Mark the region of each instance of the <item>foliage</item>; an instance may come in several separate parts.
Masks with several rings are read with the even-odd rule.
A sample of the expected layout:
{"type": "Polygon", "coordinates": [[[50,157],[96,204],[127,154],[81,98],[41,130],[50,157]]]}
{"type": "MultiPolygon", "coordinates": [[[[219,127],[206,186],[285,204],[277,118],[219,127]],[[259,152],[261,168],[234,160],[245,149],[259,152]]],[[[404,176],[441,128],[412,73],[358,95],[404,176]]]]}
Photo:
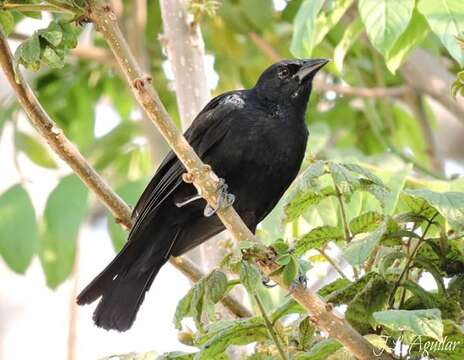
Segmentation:
{"type": "MultiPolygon", "coordinates": [[[[334,90],[323,94],[314,92],[306,119],[310,130],[308,149],[300,175],[278,205],[258,229],[258,235],[270,246],[279,273],[290,288],[320,262],[337,263],[343,276],[322,287],[318,294],[334,306],[340,306],[351,325],[379,348],[391,346],[378,340],[385,336],[411,344],[415,336],[438,340],[464,341],[462,325],[464,301],[464,181],[438,180],[444,176],[434,165],[425,131],[413,107],[397,96],[352,98],[334,90]],[[430,274],[436,282],[436,291],[423,287],[421,279],[430,274]],[[334,248],[343,255],[332,260],[334,248]]],[[[214,70],[220,75],[216,93],[252,85],[260,73],[276,56],[329,57],[335,60],[327,69],[326,80],[329,85],[359,88],[394,88],[405,84],[402,66],[417,47],[427,50],[456,72],[464,66],[464,54],[459,46],[464,28],[464,3],[459,0],[290,0],[278,11],[271,0],[191,1],[188,5],[195,21],[201,23],[207,50],[214,55],[214,70]]],[[[147,133],[141,121],[134,121],[135,104],[111,64],[78,59],[69,53],[77,44],[85,1],[4,1],[0,1],[0,25],[6,34],[13,36],[25,16],[37,17],[42,12],[11,5],[34,5],[36,10],[53,2],[58,8],[48,26],[33,33],[17,47],[16,62],[29,71],[36,71],[34,82],[38,98],[66,135],[75,143],[98,171],[103,173],[123,199],[134,205],[160,157],[139,140],[147,133]],[[96,107],[104,102],[113,108],[117,124],[102,135],[95,132],[96,107]]],[[[183,339],[196,351],[191,354],[176,352],[162,355],[159,359],[226,359],[229,346],[255,344],[250,359],[276,359],[278,352],[269,331],[274,331],[293,359],[325,359],[344,355],[342,345],[318,331],[301,307],[283,294],[269,295],[255,262],[263,250],[245,242],[233,247],[219,267],[195,284],[179,302],[173,323],[182,332],[185,318],[193,318],[196,329],[183,339]],[[217,303],[237,285],[246,290],[253,305],[262,298],[266,314],[273,322],[270,330],[260,312],[248,319],[232,320],[216,319],[217,303]]],[[[58,184],[48,196],[44,212],[35,209],[24,184],[17,183],[0,195],[0,255],[13,271],[24,274],[36,254],[40,260],[49,287],[56,288],[69,276],[73,267],[79,230],[92,208],[86,188],[73,176],[62,176],[61,165],[37,136],[15,125],[19,109],[14,105],[3,108],[0,114],[0,132],[8,124],[13,125],[15,154],[22,153],[37,166],[56,173],[58,184]],[[23,219],[17,230],[17,218],[23,219]]],[[[146,29],[148,66],[164,104],[176,118],[175,98],[163,67],[163,46],[152,39],[161,29],[157,0],[150,2],[146,29]]],[[[122,247],[127,235],[108,215],[108,229],[116,250],[122,247]]],[[[432,132],[435,120],[423,94],[420,99],[427,126],[432,132]]],[[[464,75],[461,70],[451,92],[454,96],[463,94],[464,75]]],[[[434,352],[436,358],[462,358],[462,353],[434,352]]],[[[154,353],[130,355],[126,358],[156,358],[154,353]]],[[[130,14],[122,15],[126,27],[132,26],[130,14]]],[[[95,34],[95,47],[107,51],[95,34]]]]}

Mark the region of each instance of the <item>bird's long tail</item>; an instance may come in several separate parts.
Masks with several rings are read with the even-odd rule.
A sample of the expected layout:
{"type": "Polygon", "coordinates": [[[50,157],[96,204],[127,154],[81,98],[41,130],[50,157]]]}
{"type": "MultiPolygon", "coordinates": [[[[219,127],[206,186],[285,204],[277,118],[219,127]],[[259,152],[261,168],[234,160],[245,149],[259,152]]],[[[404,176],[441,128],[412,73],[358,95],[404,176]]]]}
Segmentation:
{"type": "MultiPolygon", "coordinates": [[[[169,254],[160,249],[159,242],[152,238],[145,241],[139,238],[135,241],[129,241],[111,263],[79,294],[76,302],[80,305],[89,304],[101,297],[100,301],[92,317],[96,325],[105,329],[114,329],[120,331],[127,331],[133,323],[139,308],[144,299],[146,293],[160,269],[166,262],[169,254]]],[[[176,232],[169,237],[171,241],[175,241],[177,234],[176,232]]]]}

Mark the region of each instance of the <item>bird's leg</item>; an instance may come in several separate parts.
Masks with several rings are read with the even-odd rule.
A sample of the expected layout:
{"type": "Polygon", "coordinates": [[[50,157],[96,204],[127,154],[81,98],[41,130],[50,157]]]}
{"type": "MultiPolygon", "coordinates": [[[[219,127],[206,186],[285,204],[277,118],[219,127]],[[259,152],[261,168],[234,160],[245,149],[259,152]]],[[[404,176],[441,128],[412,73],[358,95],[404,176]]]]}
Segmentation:
{"type": "Polygon", "coordinates": [[[276,286],[277,284],[278,283],[268,284],[272,281],[267,276],[263,276],[261,280],[262,284],[266,287],[268,288],[272,288],[276,286]]]}
{"type": "Polygon", "coordinates": [[[235,196],[227,192],[228,187],[224,179],[220,178],[218,183],[217,192],[217,206],[218,207],[214,208],[208,204],[204,210],[204,216],[209,217],[213,216],[219,209],[227,208],[233,204],[235,200],[235,196]]]}
{"type": "Polygon", "coordinates": [[[198,194],[197,194],[193,196],[189,198],[188,198],[181,202],[176,202],[175,205],[179,208],[181,208],[190,203],[197,200],[202,199],[202,198],[203,197],[198,194]]]}
{"type": "Polygon", "coordinates": [[[293,281],[289,288],[289,293],[288,295],[292,294],[299,286],[302,286],[305,290],[307,287],[307,279],[305,275],[300,273],[297,279],[293,281]]]}

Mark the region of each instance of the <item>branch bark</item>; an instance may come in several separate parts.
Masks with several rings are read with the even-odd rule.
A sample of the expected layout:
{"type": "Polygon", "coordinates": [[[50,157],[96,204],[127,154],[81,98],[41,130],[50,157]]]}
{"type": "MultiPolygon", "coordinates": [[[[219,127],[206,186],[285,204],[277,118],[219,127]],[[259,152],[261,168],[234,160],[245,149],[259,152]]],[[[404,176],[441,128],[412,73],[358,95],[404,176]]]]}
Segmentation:
{"type": "MultiPolygon", "coordinates": [[[[107,42],[120,66],[136,99],[150,118],[156,125],[187,170],[185,180],[191,181],[203,198],[211,205],[215,207],[217,203],[216,195],[217,191],[218,179],[210,167],[204,164],[173,123],[146,75],[142,73],[118,27],[116,15],[105,0],[96,0],[88,2],[88,17],[92,20],[107,42]]],[[[343,344],[354,355],[360,359],[394,359],[390,355],[385,353],[380,356],[375,356],[373,346],[362,336],[351,327],[342,316],[335,313],[332,308],[317,296],[300,285],[291,294],[313,317],[318,327],[343,344]]],[[[218,210],[217,215],[226,227],[237,241],[248,240],[258,241],[241,219],[232,206],[218,210]]],[[[273,270],[273,264],[260,262],[261,269],[267,274],[273,270]]],[[[281,276],[272,278],[285,289],[281,276]]]]}
{"type": "MultiPolygon", "coordinates": [[[[68,164],[88,188],[92,190],[99,199],[113,215],[118,223],[128,229],[132,226],[131,209],[110,187],[105,181],[91,166],[78,150],[65,136],[62,131],[44,110],[29,86],[25,81],[20,72],[15,73],[15,68],[12,55],[2,29],[0,29],[0,64],[19,102],[36,129],[47,142],[54,152],[68,164]],[[15,80],[15,75],[18,81],[15,80]]],[[[182,258],[172,258],[169,262],[193,281],[197,281],[205,275],[191,262],[182,258]]],[[[252,315],[247,309],[232,297],[227,297],[222,300],[224,304],[236,317],[248,317],[252,315]]]]}
{"type": "Polygon", "coordinates": [[[430,96],[442,104],[448,111],[456,116],[456,118],[464,124],[464,99],[462,97],[455,99],[451,96],[450,89],[451,85],[455,78],[441,63],[438,59],[423,49],[417,48],[410,56],[400,69],[402,75],[408,84],[419,92],[430,96]]]}
{"type": "Polygon", "coordinates": [[[187,129],[195,117],[207,103],[211,96],[208,88],[206,71],[204,57],[204,45],[200,29],[197,23],[192,22],[191,17],[186,8],[186,2],[182,0],[160,0],[160,6],[163,23],[164,33],[161,37],[162,43],[164,44],[175,79],[174,83],[178,107],[183,131],[187,129]]]}

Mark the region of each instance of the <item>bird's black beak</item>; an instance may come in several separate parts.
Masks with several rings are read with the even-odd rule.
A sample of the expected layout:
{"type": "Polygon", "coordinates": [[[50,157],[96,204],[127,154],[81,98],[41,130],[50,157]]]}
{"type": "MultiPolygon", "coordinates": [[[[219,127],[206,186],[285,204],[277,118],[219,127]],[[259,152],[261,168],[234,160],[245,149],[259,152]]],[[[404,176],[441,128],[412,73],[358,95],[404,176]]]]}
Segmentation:
{"type": "Polygon", "coordinates": [[[293,78],[298,78],[299,83],[303,82],[306,79],[312,76],[331,60],[327,59],[310,59],[308,60],[303,60],[303,64],[299,70],[294,74],[293,78]]]}

